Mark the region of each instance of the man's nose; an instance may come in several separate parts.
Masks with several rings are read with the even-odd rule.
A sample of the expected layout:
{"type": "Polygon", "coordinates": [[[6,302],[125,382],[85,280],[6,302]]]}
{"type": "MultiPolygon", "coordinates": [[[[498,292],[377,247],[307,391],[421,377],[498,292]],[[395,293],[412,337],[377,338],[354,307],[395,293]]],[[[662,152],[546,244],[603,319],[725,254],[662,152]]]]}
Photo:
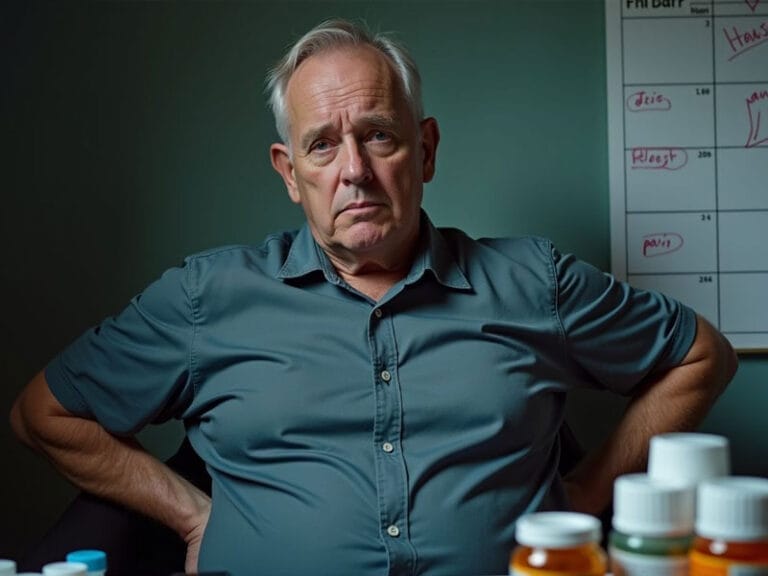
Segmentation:
{"type": "Polygon", "coordinates": [[[345,152],[343,156],[342,177],[345,185],[355,185],[367,182],[372,178],[372,174],[367,153],[363,145],[355,141],[345,143],[344,148],[345,152]]]}

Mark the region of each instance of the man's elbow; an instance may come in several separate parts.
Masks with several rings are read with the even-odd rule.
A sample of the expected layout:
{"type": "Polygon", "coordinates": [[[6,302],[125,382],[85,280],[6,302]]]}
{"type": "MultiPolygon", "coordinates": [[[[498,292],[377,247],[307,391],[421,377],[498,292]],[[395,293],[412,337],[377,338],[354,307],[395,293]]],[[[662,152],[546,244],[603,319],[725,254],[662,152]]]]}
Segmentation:
{"type": "Polygon", "coordinates": [[[33,444],[27,421],[24,414],[24,397],[26,390],[25,388],[16,399],[10,411],[9,419],[10,427],[17,439],[29,446],[33,448],[33,444]]]}
{"type": "Polygon", "coordinates": [[[727,359],[726,364],[725,375],[727,382],[731,381],[735,375],[737,371],[739,362],[738,357],[735,351],[728,341],[726,339],[727,348],[727,352],[725,355],[727,359]]]}
{"type": "Polygon", "coordinates": [[[52,407],[47,397],[54,398],[49,390],[44,374],[40,372],[24,387],[17,397],[11,409],[9,417],[10,427],[17,438],[26,445],[36,450],[40,449],[39,438],[42,433],[40,428],[45,426],[45,422],[52,414],[52,407]]]}
{"type": "Polygon", "coordinates": [[[698,353],[703,361],[709,366],[710,378],[717,395],[721,394],[737,372],[738,366],[738,356],[729,341],[705,319],[698,317],[698,333],[696,341],[699,345],[698,353]]]}

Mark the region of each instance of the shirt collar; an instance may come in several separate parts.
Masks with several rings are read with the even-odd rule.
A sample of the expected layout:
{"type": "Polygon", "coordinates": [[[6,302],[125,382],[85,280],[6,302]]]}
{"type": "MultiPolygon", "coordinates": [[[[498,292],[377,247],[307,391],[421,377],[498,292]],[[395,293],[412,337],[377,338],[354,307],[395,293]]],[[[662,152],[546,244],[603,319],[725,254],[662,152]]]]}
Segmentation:
{"type": "Polygon", "coordinates": [[[280,280],[294,279],[309,275],[319,271],[323,273],[327,281],[336,284],[340,284],[340,279],[334,268],[325,254],[314,239],[307,223],[305,223],[299,230],[292,243],[288,254],[284,263],[277,276],[280,280]]]}
{"type": "Polygon", "coordinates": [[[406,284],[414,283],[422,277],[428,269],[439,283],[447,287],[457,289],[471,289],[471,285],[464,274],[440,231],[434,226],[426,213],[422,210],[421,217],[421,226],[420,243],[418,252],[410,271],[405,280],[406,284]]]}
{"type": "MultiPolygon", "coordinates": [[[[426,213],[421,211],[421,231],[418,251],[413,264],[405,280],[406,284],[414,283],[423,277],[426,271],[430,271],[438,282],[447,287],[457,289],[471,289],[471,285],[457,263],[440,231],[433,225],[426,213]]],[[[342,281],[327,256],[313,238],[309,226],[305,223],[296,235],[285,261],[277,277],[284,280],[298,278],[317,272],[322,272],[328,282],[339,285],[342,281]]]]}

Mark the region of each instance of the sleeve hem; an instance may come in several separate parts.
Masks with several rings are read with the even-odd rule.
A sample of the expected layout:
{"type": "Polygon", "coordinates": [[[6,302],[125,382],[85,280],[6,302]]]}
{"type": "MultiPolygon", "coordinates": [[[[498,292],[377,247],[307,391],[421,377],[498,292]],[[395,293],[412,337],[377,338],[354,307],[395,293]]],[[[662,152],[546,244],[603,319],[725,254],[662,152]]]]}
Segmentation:
{"type": "Polygon", "coordinates": [[[72,383],[69,377],[61,363],[60,357],[56,357],[44,368],[44,373],[48,387],[57,400],[65,409],[74,414],[80,416],[91,416],[90,412],[80,393],[72,383]]]}

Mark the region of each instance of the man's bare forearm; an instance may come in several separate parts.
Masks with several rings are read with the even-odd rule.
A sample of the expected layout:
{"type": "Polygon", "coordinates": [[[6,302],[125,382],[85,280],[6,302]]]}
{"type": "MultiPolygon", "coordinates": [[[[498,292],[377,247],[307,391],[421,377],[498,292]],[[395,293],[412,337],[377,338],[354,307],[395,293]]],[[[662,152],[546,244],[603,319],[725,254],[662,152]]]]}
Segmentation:
{"type": "Polygon", "coordinates": [[[644,470],[647,463],[647,454],[650,438],[657,434],[695,429],[734,375],[738,359],[726,339],[705,320],[699,316],[697,323],[697,336],[690,350],[680,365],[666,372],[654,380],[647,382],[629,404],[625,413],[610,437],[585,459],[565,478],[573,509],[597,515],[610,504],[614,480],[620,475],[644,470]]]}
{"type": "Polygon", "coordinates": [[[172,529],[185,539],[206,519],[210,502],[208,496],[144,450],[135,439],[117,437],[109,433],[97,422],[72,415],[53,396],[41,371],[26,387],[15,402],[11,414],[12,429],[24,443],[47,456],[58,470],[75,485],[83,490],[119,503],[161,522],[172,529]]]}

